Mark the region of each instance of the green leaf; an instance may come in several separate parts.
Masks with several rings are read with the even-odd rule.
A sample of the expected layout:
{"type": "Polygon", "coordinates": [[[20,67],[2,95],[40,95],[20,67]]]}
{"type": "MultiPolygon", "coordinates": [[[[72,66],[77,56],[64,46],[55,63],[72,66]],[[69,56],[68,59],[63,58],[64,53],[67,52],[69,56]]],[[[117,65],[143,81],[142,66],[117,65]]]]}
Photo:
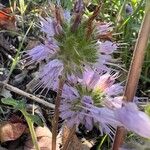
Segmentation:
{"type": "Polygon", "coordinates": [[[145,108],[145,112],[149,117],[150,115],[150,104],[147,104],[145,108]]]}
{"type": "Polygon", "coordinates": [[[44,124],[41,118],[37,115],[35,115],[27,114],[27,117],[31,119],[32,122],[38,125],[43,127],[44,125],[44,124]]]}
{"type": "Polygon", "coordinates": [[[25,109],[25,102],[21,100],[16,100],[12,98],[2,98],[1,100],[3,104],[10,105],[14,107],[16,109],[20,110],[25,109]]]}
{"type": "Polygon", "coordinates": [[[19,0],[19,2],[20,8],[18,8],[22,16],[25,12],[27,7],[27,5],[25,5],[25,1],[23,0],[19,0]]]}

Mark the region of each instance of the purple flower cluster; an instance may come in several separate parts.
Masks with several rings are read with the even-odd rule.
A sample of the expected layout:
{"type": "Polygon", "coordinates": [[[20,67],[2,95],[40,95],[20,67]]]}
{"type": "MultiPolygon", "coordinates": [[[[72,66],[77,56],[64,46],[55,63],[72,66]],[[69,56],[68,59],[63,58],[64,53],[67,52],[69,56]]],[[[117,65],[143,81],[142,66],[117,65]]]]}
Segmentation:
{"type": "Polygon", "coordinates": [[[69,127],[78,126],[82,123],[88,130],[92,130],[93,126],[98,126],[102,133],[106,132],[112,139],[117,126],[122,126],[144,137],[149,138],[150,136],[150,121],[149,117],[137,109],[136,105],[133,103],[124,104],[122,108],[122,101],[123,87],[121,83],[117,83],[116,80],[119,76],[119,72],[114,70],[109,66],[110,62],[113,62],[113,55],[118,49],[117,43],[113,42],[106,36],[110,35],[113,29],[111,23],[107,23],[101,24],[93,22],[93,29],[90,37],[88,37],[86,33],[88,26],[85,25],[88,20],[84,21],[82,18],[84,8],[81,0],[79,0],[75,5],[74,11],[72,17],[68,11],[64,11],[63,16],[57,6],[57,12],[55,16],[45,18],[40,18],[41,22],[40,30],[45,33],[45,42],[31,49],[26,51],[25,59],[28,60],[27,64],[43,62],[46,62],[44,66],[40,70],[38,76],[40,80],[35,89],[44,88],[56,90],[57,92],[59,76],[63,76],[65,79],[65,83],[63,87],[61,104],[60,107],[60,116],[69,127]]]}
{"type": "Polygon", "coordinates": [[[61,114],[60,115],[62,119],[66,120],[66,122],[69,127],[73,127],[73,125],[74,125],[78,126],[80,123],[84,125],[88,130],[92,129],[94,124],[98,124],[101,131],[108,132],[106,133],[110,134],[111,130],[109,130],[109,126],[114,124],[116,128],[118,126],[120,122],[115,119],[114,111],[108,108],[104,107],[105,103],[108,99],[113,99],[114,96],[122,93],[123,91],[123,87],[119,84],[114,83],[118,75],[118,73],[113,74],[109,73],[106,73],[102,75],[98,74],[98,72],[86,68],[84,72],[83,73],[83,77],[78,79],[78,80],[74,86],[65,85],[63,91],[62,97],[63,99],[61,103],[60,110],[61,114]]]}
{"type": "MultiPolygon", "coordinates": [[[[62,75],[63,69],[67,72],[66,74],[71,73],[72,75],[72,72],[78,74],[78,70],[76,73],[76,69],[82,71],[83,69],[82,65],[87,65],[91,68],[95,68],[96,69],[100,72],[106,72],[111,70],[108,66],[107,62],[111,62],[112,58],[112,54],[116,51],[118,47],[116,43],[113,42],[108,40],[104,41],[100,41],[99,39],[93,39],[89,42],[87,40],[85,36],[87,35],[82,35],[85,39],[85,41],[83,39],[83,45],[86,40],[89,45],[85,44],[83,48],[82,43],[78,43],[81,41],[74,42],[78,38],[76,37],[71,41],[68,39],[64,37],[69,35],[72,38],[70,35],[75,33],[68,32],[68,28],[72,28],[71,23],[72,25],[70,13],[66,11],[64,11],[64,24],[60,24],[60,20],[57,20],[56,16],[54,17],[48,17],[44,19],[44,18],[40,17],[40,21],[41,25],[40,26],[41,32],[44,32],[46,36],[45,42],[37,46],[30,50],[26,50],[26,55],[24,55],[25,59],[28,61],[26,65],[29,65],[33,63],[38,62],[38,63],[44,60],[48,61],[48,64],[41,68],[38,76],[41,80],[38,86],[42,87],[41,86],[46,88],[56,90],[55,86],[54,86],[58,79],[58,75],[62,75]],[[86,49],[90,49],[89,50],[89,55],[85,60],[86,54],[86,49]],[[89,60],[89,59],[92,55],[96,55],[96,59],[94,56],[93,60],[89,60]],[[65,44],[69,44],[69,50],[68,48],[65,44]],[[81,45],[81,46],[76,48],[76,45],[81,45]],[[69,42],[73,42],[70,44],[69,42]],[[84,53],[82,53],[82,49],[84,53]],[[73,57],[73,59],[70,58],[73,57]],[[72,46],[71,48],[70,45],[72,46]],[[79,48],[81,49],[76,49],[79,48]],[[78,57],[80,58],[75,58],[78,57]]],[[[93,31],[93,35],[104,35],[112,29],[111,24],[107,23],[104,25],[96,25],[95,29],[93,31]]],[[[82,32],[86,32],[85,28],[82,32]]],[[[79,14],[75,12],[75,14],[79,14]]],[[[88,54],[88,50],[87,51],[88,54]]]]}

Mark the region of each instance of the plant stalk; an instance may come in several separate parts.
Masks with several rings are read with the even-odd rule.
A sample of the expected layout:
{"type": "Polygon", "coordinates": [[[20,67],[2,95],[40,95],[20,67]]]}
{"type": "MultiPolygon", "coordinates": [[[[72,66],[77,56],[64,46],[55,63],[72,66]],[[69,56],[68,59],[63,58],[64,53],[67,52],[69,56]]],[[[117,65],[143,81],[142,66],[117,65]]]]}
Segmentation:
{"type": "Polygon", "coordinates": [[[30,132],[33,144],[34,145],[36,150],[40,150],[40,148],[39,148],[37,139],[36,134],[35,132],[33,123],[30,119],[29,117],[28,119],[28,117],[25,113],[24,111],[21,111],[25,118],[27,122],[30,132]]]}
{"type": "Polygon", "coordinates": [[[17,64],[18,63],[20,58],[19,57],[20,52],[23,46],[25,40],[28,34],[34,23],[35,22],[31,22],[31,23],[24,36],[21,43],[20,42],[19,47],[16,55],[14,59],[10,68],[10,70],[8,76],[5,81],[5,83],[8,83],[10,77],[17,64]]]}
{"type": "MultiPolygon", "coordinates": [[[[130,67],[126,84],[124,94],[124,98],[122,99],[128,102],[132,102],[135,95],[137,87],[141,72],[142,66],[144,59],[145,50],[147,46],[149,37],[150,35],[150,0],[147,0],[147,2],[145,8],[145,13],[143,21],[141,25],[141,26],[138,37],[136,43],[132,59],[130,67]]],[[[116,133],[114,141],[112,150],[119,150],[120,147],[123,143],[125,135],[125,129],[122,127],[118,127],[116,133]]]]}
{"type": "Polygon", "coordinates": [[[55,102],[55,108],[54,117],[52,123],[52,150],[56,150],[56,142],[57,132],[58,126],[59,114],[59,110],[61,99],[62,91],[64,84],[64,80],[62,76],[60,76],[59,79],[59,85],[57,94],[55,102]]]}

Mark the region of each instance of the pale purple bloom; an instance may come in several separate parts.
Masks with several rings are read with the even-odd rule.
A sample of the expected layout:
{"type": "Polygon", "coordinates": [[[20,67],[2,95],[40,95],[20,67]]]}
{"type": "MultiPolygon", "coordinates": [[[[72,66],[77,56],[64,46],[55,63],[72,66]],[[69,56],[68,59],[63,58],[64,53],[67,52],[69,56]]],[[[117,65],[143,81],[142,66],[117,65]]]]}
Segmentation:
{"type": "Polygon", "coordinates": [[[103,54],[99,54],[99,59],[98,57],[96,64],[95,62],[94,67],[98,70],[96,71],[103,72],[109,72],[111,69],[107,64],[112,61],[112,56],[111,55],[103,54]]]}
{"type": "Polygon", "coordinates": [[[26,64],[30,64],[35,62],[39,62],[47,58],[48,58],[48,57],[51,53],[51,51],[48,47],[43,44],[42,44],[40,45],[39,45],[30,50],[26,51],[27,54],[25,55],[24,56],[26,60],[28,59],[32,59],[26,64]]]}
{"type": "Polygon", "coordinates": [[[73,85],[77,84],[78,80],[77,74],[75,77],[75,74],[70,74],[72,75],[67,75],[67,81],[66,81],[69,85],[73,86],[73,85]]]}
{"type": "Polygon", "coordinates": [[[47,40],[45,40],[45,44],[49,49],[50,52],[51,50],[51,54],[54,54],[58,52],[59,50],[59,48],[58,43],[55,39],[51,38],[47,40]]]}
{"type": "MultiPolygon", "coordinates": [[[[62,98],[63,96],[64,100],[62,100],[60,107],[60,117],[65,120],[68,127],[73,127],[74,125],[78,127],[80,123],[81,124],[85,125],[85,127],[89,130],[91,130],[93,127],[93,119],[89,111],[82,108],[82,106],[85,107],[87,107],[86,104],[92,104],[93,102],[90,96],[83,96],[82,99],[80,99],[78,98],[79,94],[78,95],[75,91],[74,95],[74,96],[76,95],[77,97],[74,97],[75,98],[73,99],[72,99],[73,97],[65,95],[67,96],[62,95],[62,98]],[[87,115],[85,114],[89,114],[89,116],[87,115]],[[70,99],[68,98],[72,98],[70,99]]],[[[72,93],[73,94],[74,89],[70,89],[72,93]]],[[[69,87],[68,89],[68,94],[69,92],[69,87]]]]}
{"type": "Polygon", "coordinates": [[[47,35],[47,37],[52,37],[61,33],[62,32],[62,28],[60,24],[58,24],[54,18],[49,17],[45,18],[45,19],[41,17],[40,20],[41,18],[41,31],[46,33],[47,35]]]}
{"type": "Polygon", "coordinates": [[[40,81],[37,85],[36,88],[41,88],[39,87],[46,88],[56,90],[58,87],[58,79],[60,75],[62,75],[63,68],[63,64],[60,60],[56,59],[55,59],[51,61],[42,68],[39,72],[39,77],[40,81]]]}
{"type": "MultiPolygon", "coordinates": [[[[65,62],[64,66],[70,65],[70,67],[64,69],[65,70],[66,69],[66,78],[68,77],[67,75],[75,72],[79,72],[80,69],[82,73],[83,64],[88,65],[95,70],[97,69],[97,72],[101,72],[102,73],[110,71],[110,69],[107,65],[108,62],[111,62],[112,58],[111,54],[117,49],[117,45],[109,41],[101,42],[98,41],[96,44],[95,38],[88,43],[93,43],[89,45],[86,46],[93,46],[91,49],[95,48],[97,56],[92,61],[90,59],[86,58],[85,54],[80,53],[79,60],[72,59],[69,63],[67,62],[66,61],[67,57],[71,54],[74,54],[75,48],[70,49],[74,51],[73,52],[65,51],[63,52],[69,53],[69,54],[65,54],[62,52],[65,47],[64,43],[70,43],[65,41],[66,39],[67,34],[70,34],[62,27],[67,27],[62,23],[66,24],[62,21],[67,21],[70,25],[70,27],[69,27],[71,31],[75,31],[78,27],[80,23],[82,23],[81,19],[82,19],[83,12],[84,8],[84,4],[82,0],[77,0],[75,3],[73,12],[72,16],[72,22],[70,23],[70,18],[71,20],[70,12],[68,11],[64,11],[64,20],[62,19],[58,19],[57,15],[51,16],[44,18],[40,17],[40,24],[41,22],[40,28],[42,32],[46,33],[46,39],[44,43],[28,51],[27,52],[27,58],[29,58],[32,60],[28,63],[35,62],[39,62],[45,59],[48,63],[43,69],[45,73],[46,72],[44,68],[53,68],[53,67],[49,65],[53,63],[52,59],[57,59],[57,61],[61,61],[61,64],[65,62]],[[78,65],[77,62],[81,62],[78,65]],[[61,41],[62,38],[62,43],[61,41]],[[87,62],[84,61],[86,60],[87,62]],[[97,63],[92,63],[95,62],[97,63]]],[[[96,26],[96,32],[99,34],[103,35],[112,30],[111,24],[109,23],[103,23],[105,24],[100,24],[96,26]]],[[[49,79],[47,83],[45,79],[48,79],[48,73],[47,75],[43,75],[43,71],[40,71],[39,76],[41,80],[39,84],[37,86],[41,85],[47,87],[48,87],[49,81],[53,81],[49,79]]],[[[54,79],[50,77],[54,74],[59,74],[60,74],[59,69],[56,67],[54,67],[55,72],[54,71],[50,72],[49,78],[54,79]]],[[[56,79],[57,77],[56,75],[55,82],[52,83],[55,83],[54,87],[58,84],[56,79]]],[[[93,78],[97,77],[99,78],[95,73],[93,78]]],[[[78,45],[78,43],[74,42],[73,43],[78,45]]],[[[77,40],[79,44],[83,44],[81,43],[77,40]]],[[[55,62],[54,60],[55,64],[58,64],[55,62]]],[[[72,82],[73,84],[76,82],[72,82]]],[[[92,50],[90,53],[93,52],[92,50]]],[[[76,76],[80,75],[78,74],[79,75],[74,75],[76,76]]],[[[61,13],[60,10],[59,13],[61,13]]],[[[74,45],[71,46],[74,47],[74,45]]],[[[86,27],[85,30],[86,32],[86,27]]]]}
{"type": "MultiPolygon", "coordinates": [[[[85,108],[87,107],[84,108],[89,111],[94,120],[94,122],[96,125],[97,123],[100,130],[102,135],[103,135],[103,132],[107,133],[111,138],[112,140],[113,138],[113,137],[115,134],[115,130],[117,127],[118,126],[122,126],[122,124],[118,121],[114,111],[108,108],[104,107],[99,108],[99,107],[94,106],[90,104],[85,104],[89,107],[85,108]]],[[[88,114],[87,114],[88,116],[90,115],[88,114]]]]}
{"type": "Polygon", "coordinates": [[[121,108],[116,110],[115,113],[116,116],[118,120],[119,121],[130,131],[132,131],[141,136],[146,138],[150,138],[150,119],[148,115],[147,115],[143,112],[138,110],[137,106],[133,103],[127,103],[126,105],[121,108]]]}
{"type": "MultiPolygon", "coordinates": [[[[106,113],[104,110],[108,108],[102,109],[93,106],[94,104],[94,100],[92,96],[87,96],[91,94],[87,91],[94,93],[94,92],[98,93],[98,94],[102,92],[103,93],[105,98],[104,99],[110,98],[110,96],[114,96],[117,94],[113,93],[114,90],[115,92],[114,88],[118,89],[117,91],[119,93],[123,91],[119,89],[120,88],[122,89],[122,86],[117,84],[115,86],[114,82],[118,75],[118,73],[114,74],[107,73],[101,76],[98,72],[91,69],[87,67],[85,67],[85,71],[83,73],[83,77],[78,79],[78,81],[73,87],[67,86],[69,85],[64,85],[62,96],[63,99],[60,108],[60,112],[62,119],[66,120],[66,122],[68,126],[72,126],[74,125],[78,126],[80,123],[85,125],[86,128],[90,130],[93,128],[94,122],[97,123],[101,120],[101,127],[105,132],[109,133],[111,129],[111,126],[109,126],[109,120],[107,120],[107,116],[110,117],[110,122],[112,117],[110,113],[106,114],[106,120],[104,115],[101,119],[101,115],[99,114],[102,110],[102,113],[106,113]],[[84,94],[77,88],[74,87],[78,86],[87,90],[84,94]],[[97,108],[98,110],[94,111],[93,108],[97,108]],[[112,86],[112,92],[111,90],[108,89],[112,86]],[[95,121],[92,120],[93,117],[95,121]]],[[[114,121],[114,125],[116,120],[112,120],[111,125],[114,121]]],[[[114,126],[116,127],[118,124],[114,126]]]]}
{"type": "Polygon", "coordinates": [[[113,24],[109,23],[103,23],[105,24],[100,24],[96,26],[96,33],[99,35],[105,35],[109,32],[111,32],[113,28],[110,26],[113,24]]]}
{"type": "Polygon", "coordinates": [[[109,108],[113,110],[121,108],[124,103],[123,98],[123,96],[116,96],[118,97],[110,98],[110,96],[108,100],[107,98],[104,102],[104,105],[108,108],[109,108]]]}
{"type": "MultiPolygon", "coordinates": [[[[102,92],[108,92],[109,96],[110,95],[112,94],[109,94],[109,92],[112,92],[110,91],[115,89],[114,88],[110,89],[109,89],[114,83],[116,78],[117,80],[118,76],[118,73],[113,73],[115,74],[111,73],[105,73],[105,74],[100,76],[99,79],[95,85],[93,89],[94,90],[98,90],[102,92]]],[[[116,84],[115,87],[116,85],[116,89],[118,85],[120,89],[120,85],[116,84]]]]}
{"type": "Polygon", "coordinates": [[[67,100],[71,100],[69,101],[76,99],[78,99],[80,96],[76,88],[74,88],[65,84],[63,88],[62,97],[63,98],[67,100]]]}
{"type": "Polygon", "coordinates": [[[39,62],[40,62],[45,59],[49,59],[50,58],[54,55],[59,51],[59,48],[55,40],[54,39],[50,39],[50,40],[45,41],[45,44],[41,44],[37,46],[30,50],[27,50],[25,55],[24,56],[25,58],[24,59],[28,61],[27,64],[28,65],[32,63],[39,62]]]}
{"type": "Polygon", "coordinates": [[[126,4],[125,6],[125,10],[127,15],[131,15],[133,13],[133,9],[131,5],[130,4],[126,4]]]}
{"type": "Polygon", "coordinates": [[[71,17],[70,11],[66,10],[64,10],[64,18],[66,22],[67,20],[67,23],[70,23],[71,17]]]}
{"type": "Polygon", "coordinates": [[[94,65],[95,68],[100,72],[106,72],[110,71],[110,67],[108,67],[109,64],[111,64],[109,63],[113,61],[112,54],[116,51],[118,47],[117,44],[110,41],[107,41],[103,42],[97,41],[96,46],[98,52],[99,52],[97,61],[94,65]]]}
{"type": "Polygon", "coordinates": [[[122,94],[120,93],[124,93],[123,92],[124,87],[120,84],[122,83],[118,83],[111,85],[108,89],[107,87],[105,91],[107,94],[108,92],[110,96],[116,96],[122,94]]]}
{"type": "Polygon", "coordinates": [[[46,33],[48,36],[53,37],[55,34],[54,22],[52,18],[50,17],[45,18],[45,19],[41,17],[40,19],[41,19],[40,23],[41,21],[41,31],[46,33]]]}
{"type": "Polygon", "coordinates": [[[119,83],[115,83],[115,81],[118,77],[118,72],[114,73],[110,72],[108,72],[104,74],[100,74],[95,70],[93,70],[87,67],[85,67],[85,70],[83,72],[83,77],[79,79],[79,83],[83,86],[86,86],[87,89],[92,89],[94,93],[95,92],[99,92],[98,91],[103,93],[106,97],[106,95],[109,97],[113,96],[113,97],[123,93],[123,86],[119,83]]]}
{"type": "Polygon", "coordinates": [[[100,42],[99,40],[97,43],[97,47],[100,53],[108,54],[108,55],[113,53],[113,52],[117,50],[118,46],[117,48],[117,44],[110,41],[100,42]]]}
{"type": "Polygon", "coordinates": [[[84,85],[88,88],[92,89],[96,83],[100,76],[96,70],[92,70],[92,69],[88,67],[84,67],[86,68],[84,69],[82,78],[79,79],[79,82],[83,85],[84,85]]]}
{"type": "MultiPolygon", "coordinates": [[[[46,33],[47,35],[47,39],[44,44],[42,44],[28,51],[27,52],[28,57],[26,57],[31,59],[30,63],[33,62],[39,62],[45,59],[47,60],[47,62],[51,60],[49,59],[57,59],[63,62],[65,61],[61,60],[65,58],[63,55],[63,57],[59,56],[61,49],[60,50],[60,45],[62,46],[64,45],[60,42],[56,41],[55,37],[57,37],[54,35],[59,35],[61,34],[63,30],[59,23],[57,22],[55,16],[54,18],[50,17],[45,19],[41,17],[41,31],[46,33]]],[[[111,53],[116,50],[117,46],[109,41],[108,41],[100,43],[99,41],[99,46],[96,47],[97,44],[95,42],[95,47],[97,50],[98,57],[97,62],[98,63],[93,64],[96,71],[96,68],[98,72],[106,72],[110,71],[110,69],[107,65],[107,62],[110,62],[112,59],[111,53]]],[[[81,0],[77,1],[75,8],[75,12],[77,13],[81,11],[83,8],[81,0]],[[81,4],[81,9],[80,7],[81,4]]],[[[42,80],[42,77],[45,77],[41,75],[40,74],[44,73],[40,71],[39,75],[39,76],[41,79],[41,81],[39,84],[44,85],[44,83],[47,88],[49,83],[45,82],[45,79],[42,80]],[[40,83],[42,82],[43,80],[43,83],[40,83]]],[[[74,62],[70,62],[71,68],[71,70],[69,70],[72,74],[73,70],[76,70],[76,65],[74,62]]],[[[83,64],[86,65],[83,59],[83,61],[81,65],[83,64]]],[[[56,81],[54,86],[58,84],[56,81]]],[[[106,24],[108,25],[108,31],[110,25],[106,24]]],[[[48,74],[46,77],[47,78],[48,78],[48,74]]],[[[105,31],[103,30],[102,30],[103,32],[105,31]]]]}

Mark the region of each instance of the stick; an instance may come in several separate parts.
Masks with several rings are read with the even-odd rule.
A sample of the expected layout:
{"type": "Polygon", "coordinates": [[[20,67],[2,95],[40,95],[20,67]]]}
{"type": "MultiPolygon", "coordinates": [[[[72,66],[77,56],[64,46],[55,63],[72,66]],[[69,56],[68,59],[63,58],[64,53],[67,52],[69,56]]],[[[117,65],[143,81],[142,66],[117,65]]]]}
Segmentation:
{"type": "MultiPolygon", "coordinates": [[[[135,95],[137,87],[141,72],[142,66],[144,59],[144,55],[146,47],[147,47],[148,41],[150,34],[150,0],[147,0],[146,7],[146,9],[144,17],[140,30],[137,41],[135,47],[131,63],[128,75],[126,86],[125,85],[124,100],[125,100],[129,102],[132,101],[135,95]]],[[[118,127],[116,133],[113,145],[113,150],[118,150],[123,143],[123,142],[125,135],[125,129],[121,127],[118,127]]]]}
{"type": "Polygon", "coordinates": [[[18,94],[26,97],[30,99],[43,105],[49,108],[54,109],[55,107],[55,105],[47,102],[44,100],[33,95],[23,91],[15,87],[4,82],[1,82],[0,80],[0,85],[1,83],[4,87],[5,88],[8,90],[9,90],[18,94]]]}
{"type": "Polygon", "coordinates": [[[59,110],[61,99],[62,91],[64,83],[64,80],[61,75],[59,78],[59,83],[58,87],[59,85],[57,95],[55,102],[55,108],[54,117],[52,123],[52,150],[56,150],[56,142],[57,132],[58,126],[59,114],[59,110]]]}

